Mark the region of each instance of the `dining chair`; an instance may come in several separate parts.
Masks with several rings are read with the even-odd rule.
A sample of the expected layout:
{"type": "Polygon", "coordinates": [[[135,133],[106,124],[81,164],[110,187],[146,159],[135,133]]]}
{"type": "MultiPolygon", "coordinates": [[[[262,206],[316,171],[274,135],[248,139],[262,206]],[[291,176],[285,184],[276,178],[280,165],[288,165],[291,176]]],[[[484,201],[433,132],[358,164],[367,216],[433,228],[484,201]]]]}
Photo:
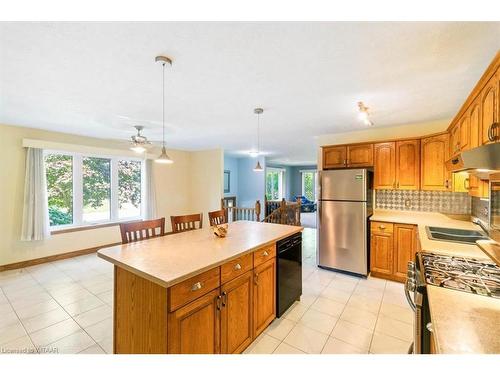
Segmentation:
{"type": "Polygon", "coordinates": [[[226,210],[222,209],[220,210],[208,212],[209,219],[210,223],[210,226],[220,225],[221,224],[227,223],[226,210]]]}
{"type": "Polygon", "coordinates": [[[141,241],[147,239],[166,235],[165,234],[165,218],[151,220],[139,221],[127,223],[121,223],[120,228],[122,240],[122,244],[133,242],[141,241]]]}
{"type": "Polygon", "coordinates": [[[200,229],[202,228],[203,216],[202,212],[199,214],[194,214],[178,216],[171,216],[171,220],[172,230],[174,233],[178,232],[182,232],[191,230],[200,229]],[[196,226],[196,223],[199,223],[198,229],[196,226]]]}

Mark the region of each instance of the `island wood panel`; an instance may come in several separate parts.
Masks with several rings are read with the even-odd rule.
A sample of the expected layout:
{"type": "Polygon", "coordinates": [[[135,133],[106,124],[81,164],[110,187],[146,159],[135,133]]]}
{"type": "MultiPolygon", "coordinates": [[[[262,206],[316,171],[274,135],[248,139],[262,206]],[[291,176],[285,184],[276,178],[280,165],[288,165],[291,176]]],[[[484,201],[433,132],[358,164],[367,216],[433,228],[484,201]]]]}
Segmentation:
{"type": "Polygon", "coordinates": [[[347,152],[347,146],[332,146],[330,147],[323,147],[322,152],[323,169],[342,168],[346,166],[347,152]]]}
{"type": "Polygon", "coordinates": [[[349,167],[368,167],[373,166],[373,154],[374,148],[372,143],[368,144],[363,144],[351,145],[347,146],[347,150],[346,165],[349,167]]]}
{"type": "Polygon", "coordinates": [[[225,284],[221,288],[222,295],[221,306],[221,353],[228,354],[240,353],[253,341],[253,272],[249,271],[225,284]]]}
{"type": "Polygon", "coordinates": [[[451,174],[447,169],[445,163],[448,157],[449,143],[449,138],[447,133],[421,139],[421,190],[449,191],[451,187],[451,174]]]}
{"type": "Polygon", "coordinates": [[[167,289],[121,268],[114,266],[114,354],[167,354],[167,322],[166,318],[167,308],[167,289]]]}
{"type": "Polygon", "coordinates": [[[168,314],[168,352],[171,354],[215,354],[220,353],[220,293],[219,289],[215,289],[204,296],[175,311],[168,314]]]}
{"type": "Polygon", "coordinates": [[[394,278],[399,281],[404,282],[407,276],[408,262],[415,260],[416,248],[416,226],[403,224],[394,224],[394,253],[393,272],[394,278]]]}
{"type": "Polygon", "coordinates": [[[271,259],[276,256],[276,245],[275,243],[271,245],[258,250],[253,253],[254,257],[253,262],[254,260],[254,267],[256,267],[265,262],[271,259]]]}
{"type": "Polygon", "coordinates": [[[396,189],[395,154],[396,147],[395,142],[386,142],[382,143],[378,143],[374,145],[374,189],[396,189]]]}
{"type": "Polygon", "coordinates": [[[276,315],[276,258],[272,258],[254,269],[254,287],[253,296],[254,300],[253,304],[254,312],[254,339],[273,321],[276,315]]]}
{"type": "Polygon", "coordinates": [[[395,169],[396,177],[396,188],[404,190],[418,190],[420,187],[420,141],[416,139],[412,140],[400,141],[396,142],[396,165],[395,169]]]}

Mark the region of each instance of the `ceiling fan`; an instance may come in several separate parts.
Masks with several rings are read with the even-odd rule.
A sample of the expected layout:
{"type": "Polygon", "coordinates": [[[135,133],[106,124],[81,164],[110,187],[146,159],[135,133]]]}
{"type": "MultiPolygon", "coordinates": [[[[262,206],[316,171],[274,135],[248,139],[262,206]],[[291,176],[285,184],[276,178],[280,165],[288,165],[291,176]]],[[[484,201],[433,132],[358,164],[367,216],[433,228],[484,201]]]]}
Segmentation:
{"type": "Polygon", "coordinates": [[[143,126],[137,125],[133,127],[138,131],[136,135],[131,136],[131,145],[130,149],[138,153],[142,153],[146,151],[146,149],[151,143],[145,136],[141,134],[141,132],[144,128],[143,126]]]}

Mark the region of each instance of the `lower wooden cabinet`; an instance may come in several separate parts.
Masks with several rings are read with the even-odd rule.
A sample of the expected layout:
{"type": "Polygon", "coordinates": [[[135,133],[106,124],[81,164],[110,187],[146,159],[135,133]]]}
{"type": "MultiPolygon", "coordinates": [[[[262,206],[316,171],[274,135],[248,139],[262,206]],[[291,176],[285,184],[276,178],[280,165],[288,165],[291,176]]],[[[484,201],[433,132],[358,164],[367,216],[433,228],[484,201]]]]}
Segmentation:
{"type": "Polygon", "coordinates": [[[373,277],[379,277],[402,282],[406,281],[407,267],[408,262],[414,259],[417,246],[417,227],[413,225],[378,222],[371,222],[371,229],[370,258],[370,271],[373,277]]]}
{"type": "Polygon", "coordinates": [[[242,352],[253,340],[253,272],[250,271],[225,284],[221,288],[221,305],[220,309],[221,315],[221,353],[227,354],[238,353],[242,352]]]}
{"type": "Polygon", "coordinates": [[[220,352],[220,296],[219,289],[215,289],[207,294],[184,306],[173,312],[168,314],[168,352],[174,354],[214,354],[220,352]]]}
{"type": "Polygon", "coordinates": [[[272,322],[276,315],[276,258],[272,258],[254,269],[253,307],[254,333],[254,337],[256,337],[272,322]]]}

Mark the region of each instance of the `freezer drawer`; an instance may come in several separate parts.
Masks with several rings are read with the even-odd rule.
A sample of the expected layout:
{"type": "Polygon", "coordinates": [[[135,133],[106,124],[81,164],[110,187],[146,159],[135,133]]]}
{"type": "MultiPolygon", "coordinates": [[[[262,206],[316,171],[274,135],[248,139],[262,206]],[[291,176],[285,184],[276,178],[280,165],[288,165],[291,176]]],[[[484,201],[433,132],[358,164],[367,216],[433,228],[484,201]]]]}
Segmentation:
{"type": "Polygon", "coordinates": [[[318,226],[319,231],[318,264],[320,266],[340,270],[362,275],[367,275],[368,271],[367,246],[367,209],[366,202],[319,201],[318,226]]]}

